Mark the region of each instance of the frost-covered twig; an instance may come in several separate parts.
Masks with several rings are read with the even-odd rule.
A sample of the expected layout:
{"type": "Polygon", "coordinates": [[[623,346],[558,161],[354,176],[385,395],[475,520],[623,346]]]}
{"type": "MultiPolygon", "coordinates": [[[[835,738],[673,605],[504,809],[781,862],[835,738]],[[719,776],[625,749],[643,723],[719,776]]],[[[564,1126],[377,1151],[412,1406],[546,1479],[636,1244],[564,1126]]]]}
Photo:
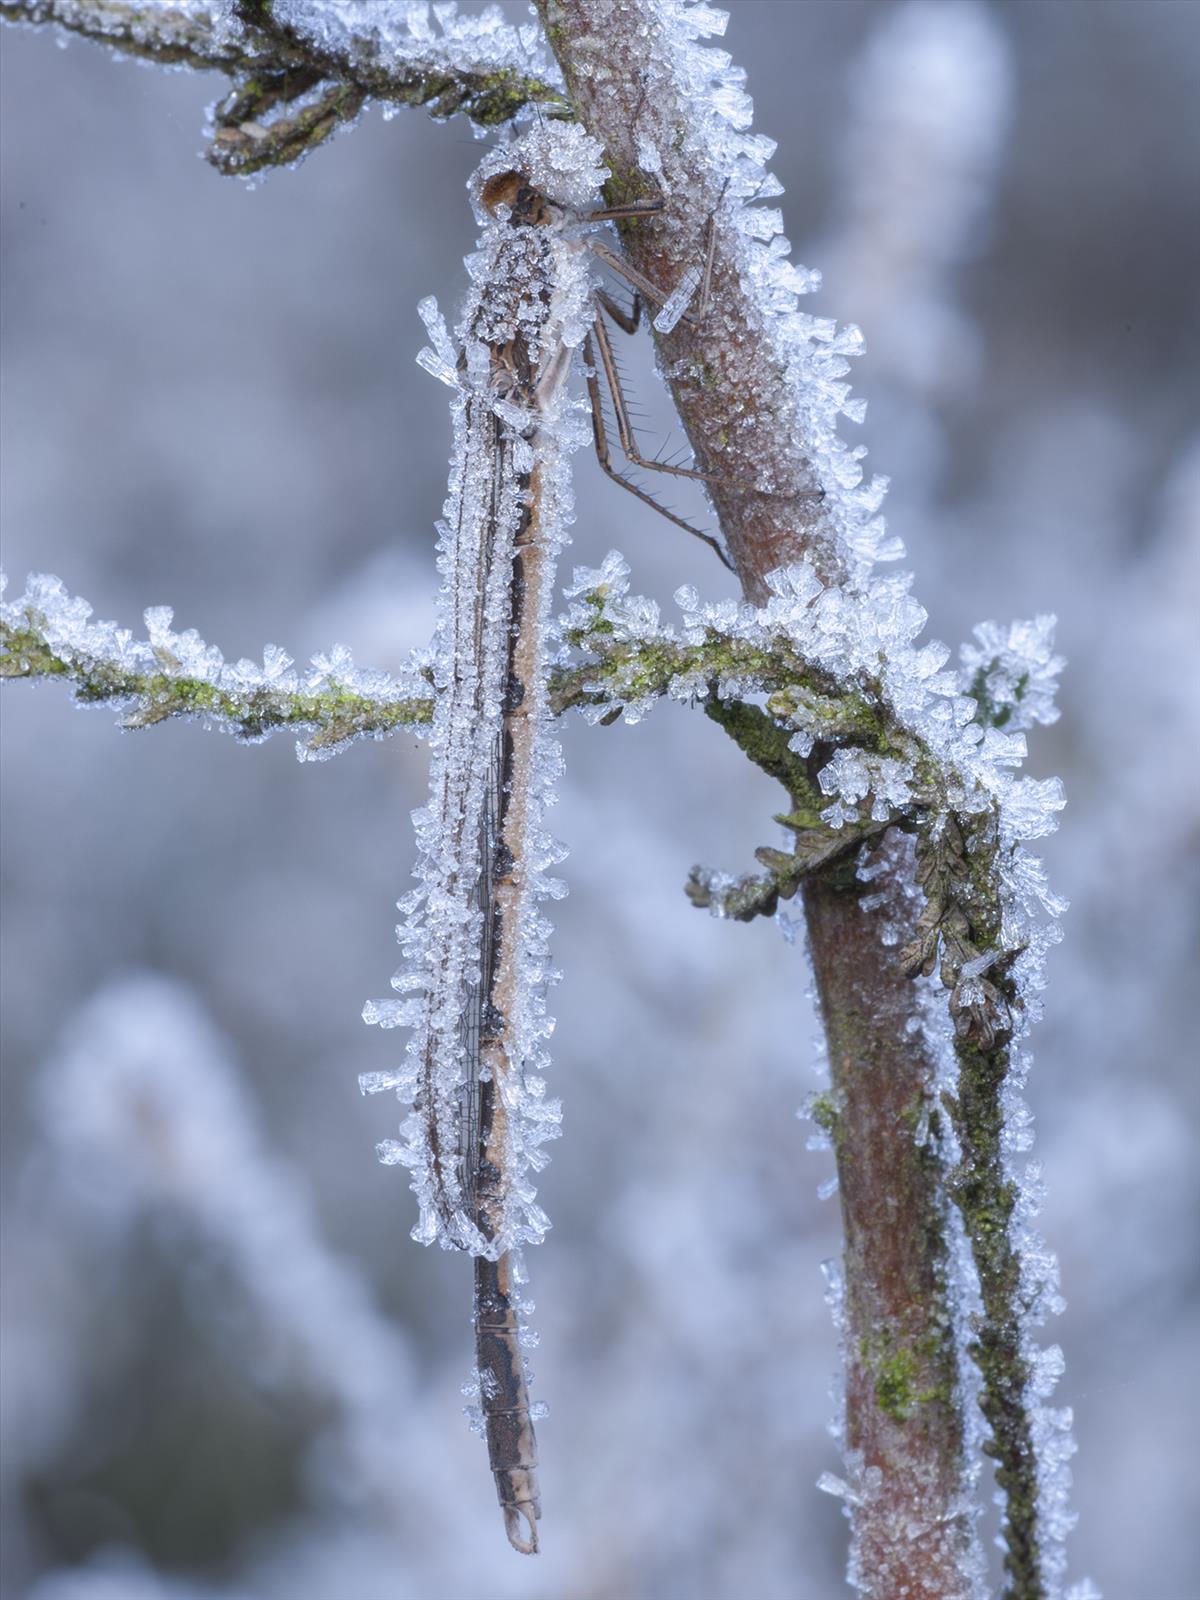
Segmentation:
{"type": "MultiPolygon", "coordinates": [[[[624,242],[632,264],[654,282],[677,282],[713,215],[713,286],[719,312],[704,328],[682,324],[660,340],[660,360],[698,461],[728,477],[712,489],[723,531],[749,598],[766,601],[770,575],[803,559],[825,592],[809,600],[854,642],[862,615],[878,633],[876,666],[894,706],[933,746],[951,807],[926,819],[920,856],[895,847],[860,865],[873,879],[865,896],[849,858],[811,875],[804,898],[834,1082],[830,1112],[847,1235],[845,1295],[846,1435],[853,1528],[851,1575],[865,1592],[947,1597],[978,1592],[981,1559],[972,1533],[971,1376],[963,1347],[974,1277],[954,1261],[946,1180],[964,1178],[938,1096],[955,1075],[937,1026],[930,1025],[927,982],[906,975],[940,961],[956,1037],[995,1066],[991,1080],[963,1114],[978,1120],[960,1154],[990,1196],[1017,1184],[1010,1153],[1022,1147],[1006,1050],[1018,989],[1028,1012],[1044,943],[1028,912],[1046,886],[1016,840],[1043,831],[1058,794],[1006,778],[1000,746],[955,749],[964,722],[932,685],[945,659],[912,649],[914,603],[902,587],[872,591],[871,562],[900,554],[876,514],[885,485],[862,480],[861,455],[837,437],[838,413],[862,418],[843,379],[859,333],[798,312],[796,297],[820,280],[789,265],[778,214],[748,204],[781,191],[763,165],[774,146],[749,132],[750,104],[725,54],[700,47],[702,36],[724,30],[725,15],[685,0],[537,0],[580,120],[605,146],[611,202],[648,194],[667,197],[664,222],[628,230],[624,242]],[[934,1371],[954,1372],[953,1404],[922,1367],[932,1359],[934,1371]],[[923,919],[918,869],[931,893],[923,919]],[[967,817],[961,861],[955,831],[967,817]],[[744,483],[760,484],[772,494],[746,494],[744,483]]],[[[1021,1346],[1021,1359],[983,1374],[1004,1505],[1010,1597],[1033,1600],[1060,1592],[1065,1515],[1061,1463],[1027,1330],[1036,1310],[1004,1272],[985,1297],[984,1333],[970,1353],[985,1357],[989,1341],[1021,1346]]],[[[807,756],[846,821],[875,790],[859,752],[822,746],[818,732],[807,756]]],[[[1003,1230],[1005,1260],[1038,1261],[1022,1231],[1029,1201],[967,1216],[967,1226],[1003,1230]]],[[[927,776],[901,763],[898,783],[927,776]]],[[[982,1234],[974,1254],[992,1271],[982,1234]]]]}
{"type": "MultiPolygon", "coordinates": [[[[951,1290],[948,1193],[960,1212],[984,1307],[971,1344],[1000,1485],[1007,1495],[1007,1557],[1016,1595],[1051,1594],[1060,1575],[1057,1544],[1042,1534],[1061,1522],[1061,1462],[1071,1450],[1065,1417],[1042,1406],[1044,1378],[1056,1375],[1057,1351],[1037,1352],[1030,1331],[1054,1305],[1052,1270],[1028,1228],[1028,1199],[1007,1157],[1022,1147],[1024,1120],[1015,1104],[1010,1042],[1029,1027],[1043,952],[1057,931],[1039,920],[1062,909],[1019,840],[1049,831],[1061,787],[1012,776],[1025,751],[1024,728],[1054,720],[1053,689],[1063,661],[1053,653],[1052,620],[978,628],[959,672],[947,671],[944,647],[914,644],[926,621],[903,575],[825,587],[807,562],[768,575],[768,604],[701,605],[693,590],[680,590],[684,634],[662,626],[656,604],[627,594],[627,567],[614,552],[599,570],[576,572],[565,635],[586,662],[559,677],[558,702],[582,704],[592,719],[641,718],[659,696],[696,700],[789,794],[793,851],[760,849],[765,878],[722,879],[696,871],[688,888],[694,902],[740,920],[766,913],[806,882],[814,929],[840,917],[847,896],[884,951],[869,1020],[838,1012],[833,1028],[856,1028],[853,1054],[833,1055],[833,1092],[813,1112],[838,1154],[849,1269],[842,1306],[848,1368],[850,1495],[859,1525],[852,1568],[864,1581],[887,1565],[898,1528],[919,1529],[905,1542],[927,1577],[956,1572],[966,1584],[978,1562],[964,1546],[970,1470],[958,1474],[943,1452],[906,1465],[902,1442],[913,1420],[953,1458],[963,1449],[965,1375],[938,1319],[952,1314],[965,1330],[962,1289],[951,1290]],[[926,1028],[909,1026],[917,977],[936,973],[946,990],[959,1077],[928,1074],[926,1028]],[[904,1260],[907,1283],[927,1281],[928,1297],[914,1296],[898,1322],[871,1291],[871,1249],[886,1245],[891,1261],[904,1260]],[[915,835],[915,849],[893,838],[868,860],[863,847],[895,827],[915,835]],[[901,1508],[889,1502],[888,1472],[907,1475],[911,1492],[901,1508]],[[874,1138],[868,1150],[850,1146],[848,1130],[865,1122],[874,1138]]],[[[831,983],[829,951],[813,940],[817,977],[831,983]]],[[[928,1594],[958,1593],[955,1580],[928,1585],[928,1594]]]]}
{"type": "Polygon", "coordinates": [[[165,66],[182,66],[230,73],[249,72],[267,63],[250,41],[220,34],[208,9],[190,6],[183,1],[176,7],[150,1],[139,5],[117,0],[0,0],[0,17],[9,22],[38,27],[53,25],[65,34],[85,37],[110,46],[114,51],[165,66]]]}
{"type": "Polygon", "coordinates": [[[57,28],[108,45],[117,52],[164,65],[224,72],[231,80],[229,93],[214,106],[208,160],[221,172],[245,177],[268,167],[294,164],[357,116],[370,101],[424,107],[437,118],[462,113],[480,127],[499,126],[529,104],[552,106],[562,97],[551,73],[542,72],[526,30],[511,29],[493,7],[476,17],[456,18],[443,11],[435,29],[425,7],[361,4],[356,7],[316,8],[289,0],[213,0],[213,4],[128,4],[118,0],[0,0],[0,16],[10,22],[57,28]]]}
{"type": "Polygon", "coordinates": [[[174,717],[195,719],[247,742],[259,742],[279,730],[316,730],[296,748],[301,759],[325,759],[358,738],[382,738],[402,728],[418,731],[429,723],[433,704],[418,662],[403,680],[355,666],[349,651],[338,645],[326,656],[315,657],[304,675],[293,671],[291,658],[275,646],[266,646],[262,664],[246,660],[229,663],[193,630],[174,633],[170,608],[151,608],[144,614],[149,638],[140,641],[114,623],[90,621],[92,607],[81,598],[70,596],[58,578],[32,574],[20,599],[0,603],[0,679],[56,679],[72,684],[80,705],[116,707],[126,729],[144,728],[174,717]]]}
{"type": "MultiPolygon", "coordinates": [[[[568,596],[575,602],[564,622],[564,637],[584,659],[560,668],[552,686],[555,709],[579,706],[591,721],[640,720],[660,696],[700,704],[748,756],[787,788],[793,809],[783,821],[801,842],[792,873],[815,871],[848,850],[895,823],[923,832],[931,819],[991,813],[1000,800],[1021,808],[1021,822],[1032,829],[1040,808],[1060,805],[1058,783],[1034,784],[1007,775],[1025,756],[1024,728],[1057,719],[1052,695],[1063,660],[1053,653],[1053,618],[976,628],[976,643],[964,649],[962,670],[945,670],[949,651],[939,644],[914,645],[926,615],[910,595],[908,574],[874,578],[860,585],[824,585],[807,561],[767,575],[767,604],[703,604],[691,587],[675,595],[684,617],[681,632],[661,623],[657,603],[628,594],[628,566],[614,551],[598,570],[577,569],[568,596]]],[[[949,917],[947,893],[935,893],[928,868],[921,879],[930,909],[912,969],[922,970],[949,917]]],[[[785,870],[781,851],[770,851],[774,871],[785,870]]]]}
{"type": "Polygon", "coordinates": [[[675,284],[696,259],[712,224],[712,315],[701,324],[683,320],[659,340],[663,369],[699,465],[718,476],[710,491],[740,576],[752,598],[761,598],[766,573],[808,551],[819,573],[835,582],[901,551],[876,516],[886,482],[862,480],[861,449],[849,449],[836,433],[840,413],[862,417],[843,379],[862,342],[858,329],[799,311],[798,298],[820,287],[821,275],[790,263],[779,211],[756,205],[783,192],[764,164],[775,148],[773,141],[748,132],[752,105],[725,53],[702,49],[698,40],[725,27],[726,14],[681,0],[635,0],[614,9],[603,0],[537,0],[579,120],[603,145],[611,175],[604,192],[612,205],[646,197],[667,199],[662,220],[621,230],[629,262],[654,284],[675,284]],[[770,493],[747,492],[750,483],[770,493]]]}
{"type": "MultiPolygon", "coordinates": [[[[972,1344],[1001,1487],[1008,1493],[1008,1559],[1016,1594],[1042,1594],[1043,1576],[1055,1578],[1056,1548],[1040,1531],[1058,1521],[1055,1463],[1069,1448],[1061,1416],[1041,1408],[1037,1377],[1055,1371],[1056,1353],[1035,1351],[1030,1329],[1054,1303],[1006,1152],[1020,1148],[1021,1119],[1013,1116],[1009,1042],[1027,1027],[1043,951],[1055,934],[1038,919],[1062,909],[1018,840],[1046,832],[1061,801],[1060,786],[1016,777],[1027,726],[1054,720],[1053,686],[1063,662],[1052,651],[1052,621],[980,627],[959,672],[947,671],[944,647],[914,644],[926,620],[903,575],[825,588],[807,562],[768,575],[768,604],[701,606],[693,591],[682,589],[683,637],[661,625],[655,604],[626,594],[627,568],[614,553],[599,571],[577,571],[566,638],[588,658],[559,689],[605,720],[625,708],[637,720],[659,696],[695,699],[789,794],[793,852],[761,849],[766,878],[726,880],[693,873],[690,898],[734,919],[771,912],[804,881],[810,888],[810,921],[820,930],[847,896],[884,951],[870,1017],[857,1021],[853,1054],[833,1055],[833,1091],[813,1113],[838,1153],[849,1267],[843,1305],[851,1424],[847,1440],[858,1529],[853,1566],[865,1582],[889,1563],[898,1528],[927,1578],[941,1570],[969,1580],[976,1560],[963,1546],[969,1477],[939,1452],[914,1465],[902,1448],[912,1422],[954,1456],[962,1448],[964,1374],[938,1318],[953,1313],[963,1329],[962,1289],[951,1289],[948,1190],[960,1212],[984,1310],[972,1344]],[[925,1029],[908,1026],[917,977],[937,971],[946,990],[959,1071],[957,1083],[927,1073],[925,1029]],[[884,1246],[928,1292],[885,1316],[872,1286],[871,1248],[884,1246]],[[896,827],[915,836],[915,849],[893,837],[868,859],[862,847],[896,827]],[[874,1137],[869,1149],[853,1148],[847,1130],[866,1123],[874,1137]],[[888,1476],[906,1475],[911,1494],[899,1508],[888,1476]]],[[[817,976],[829,980],[830,952],[814,940],[817,976]]],[[[953,1580],[928,1584],[929,1594],[957,1593],[953,1580]]]]}

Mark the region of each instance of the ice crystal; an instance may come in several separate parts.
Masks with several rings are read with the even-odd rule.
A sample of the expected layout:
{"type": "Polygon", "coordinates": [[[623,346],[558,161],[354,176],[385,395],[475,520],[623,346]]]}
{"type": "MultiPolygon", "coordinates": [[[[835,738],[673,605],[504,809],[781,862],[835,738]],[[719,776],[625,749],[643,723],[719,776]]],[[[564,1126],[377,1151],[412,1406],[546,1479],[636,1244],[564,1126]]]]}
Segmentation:
{"type": "Polygon", "coordinates": [[[662,335],[672,331],[688,308],[703,277],[702,269],[697,265],[686,269],[653,321],[654,328],[662,335]]]}
{"type": "Polygon", "coordinates": [[[991,621],[975,626],[975,643],[962,646],[960,652],[964,688],[979,700],[982,714],[996,727],[1007,727],[1014,731],[1055,722],[1059,714],[1054,699],[1064,659],[1053,653],[1055,618],[1044,615],[1029,621],[1014,622],[1006,629],[991,621]]]}
{"type": "Polygon", "coordinates": [[[854,821],[859,817],[858,802],[871,798],[869,813],[873,820],[886,821],[896,811],[902,810],[912,798],[910,783],[914,773],[911,764],[889,757],[882,757],[870,752],[840,749],[820,771],[819,780],[822,791],[837,798],[821,815],[835,827],[841,827],[845,820],[854,821]]]}

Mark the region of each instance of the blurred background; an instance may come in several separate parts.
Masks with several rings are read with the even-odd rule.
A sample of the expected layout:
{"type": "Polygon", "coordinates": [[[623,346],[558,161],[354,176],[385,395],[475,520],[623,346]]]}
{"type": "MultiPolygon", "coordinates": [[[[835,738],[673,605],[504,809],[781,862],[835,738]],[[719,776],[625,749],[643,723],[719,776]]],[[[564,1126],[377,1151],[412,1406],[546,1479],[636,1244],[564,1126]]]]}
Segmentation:
{"type": "MultiPolygon", "coordinates": [[[[390,1066],[403,1042],[357,1021],[399,962],[391,931],[414,856],[408,812],[425,799],[424,751],[407,737],[299,768],[286,738],[250,750],[187,725],[128,735],[48,686],[4,693],[3,1590],[15,1600],[154,1600],[158,1598],[799,1600],[841,1593],[846,1524],[815,1479],[840,1463],[827,1429],[837,1357],[819,1266],[840,1249],[836,1199],[817,1198],[832,1169],[794,1114],[822,1071],[803,954],[769,924],[727,927],[689,908],[680,888],[693,861],[743,871],[779,799],[701,717],[662,707],[648,726],[561,730],[569,768],[552,826],[571,848],[554,946],[562,970],[552,1083],[566,1118],[541,1190],[555,1228],[531,1261],[545,1517],[541,1558],[523,1563],[506,1546],[483,1449],[460,1415],[471,1355],[466,1264],[407,1239],[416,1212],[402,1170],[377,1166],[372,1146],[395,1131],[395,1102],[358,1096],[356,1074],[390,1066]]],[[[1196,1261],[1197,661],[1200,435],[1196,404],[1199,7],[1181,0],[1012,3],[741,0],[724,43],[747,71],[797,258],[827,274],[807,309],[861,323],[868,347],[854,380],[871,405],[863,431],[937,636],[956,646],[977,620],[1057,612],[1068,666],[1059,725],[1033,734],[1031,771],[1065,778],[1070,804],[1047,853],[1055,886],[1072,898],[1029,1085],[1068,1310],[1044,1336],[1062,1343],[1078,1441],[1071,1567],[1116,1600],[1192,1600],[1200,1592],[1195,1441],[1184,1403],[1200,1342],[1196,1261]]],[[[10,29],[3,39],[3,534],[6,571],[48,570],[126,626],[161,602],[234,658],[278,642],[299,658],[344,640],[364,664],[394,667],[432,631],[434,533],[450,441],[445,395],[418,367],[420,295],[455,309],[475,228],[462,187],[482,151],[463,123],[379,115],[251,192],[197,160],[204,108],[222,82],[115,62],[92,46],[10,29]]],[[[573,559],[594,566],[614,544],[632,561],[634,588],[665,602],[683,581],[716,598],[729,584],[711,555],[613,487],[581,456],[573,559]]],[[[644,338],[627,357],[651,443],[663,446],[671,418],[644,338]]]]}

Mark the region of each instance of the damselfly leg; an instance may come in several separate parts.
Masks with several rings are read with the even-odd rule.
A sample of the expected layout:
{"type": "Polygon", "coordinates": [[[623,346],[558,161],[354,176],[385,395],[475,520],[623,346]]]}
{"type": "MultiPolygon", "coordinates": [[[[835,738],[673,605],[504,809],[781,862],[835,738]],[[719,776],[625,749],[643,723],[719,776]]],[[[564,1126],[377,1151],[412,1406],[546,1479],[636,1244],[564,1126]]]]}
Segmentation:
{"type": "MultiPolygon", "coordinates": [[[[684,531],[710,546],[724,565],[732,571],[735,567],[717,537],[694,526],[664,506],[646,491],[623,474],[613,465],[606,431],[598,372],[595,363],[591,335],[584,342],[584,357],[587,368],[586,380],[592,419],[594,445],[599,464],[608,477],[684,531]]],[[[603,326],[598,316],[593,327],[604,361],[603,368],[613,402],[622,448],[626,456],[637,465],[646,465],[681,476],[704,478],[708,475],[683,469],[672,469],[667,464],[647,462],[633,444],[627,409],[613,360],[606,333],[600,334],[603,326]]]]}
{"type": "MultiPolygon", "coordinates": [[[[687,268],[677,285],[666,293],[599,241],[591,241],[592,252],[634,288],[635,296],[632,328],[613,308],[611,297],[603,296],[605,307],[626,332],[636,331],[640,296],[660,307],[660,317],[654,325],[665,333],[680,320],[694,326],[703,322],[709,308],[716,241],[716,215],[730,183],[727,178],[706,225],[703,269],[687,268]],[[700,303],[694,311],[688,307],[697,286],[701,289],[700,303]],[[671,311],[669,328],[661,323],[661,314],[670,307],[678,307],[671,311]]],[[[589,220],[594,221],[651,215],[664,209],[664,201],[652,200],[590,213],[589,220]]]]}

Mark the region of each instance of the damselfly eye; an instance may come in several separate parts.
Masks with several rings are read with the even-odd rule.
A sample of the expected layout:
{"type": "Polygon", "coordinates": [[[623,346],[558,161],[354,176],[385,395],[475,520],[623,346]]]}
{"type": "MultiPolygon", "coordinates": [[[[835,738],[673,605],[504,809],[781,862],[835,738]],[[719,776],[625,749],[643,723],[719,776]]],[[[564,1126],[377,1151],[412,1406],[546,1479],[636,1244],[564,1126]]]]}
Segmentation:
{"type": "Polygon", "coordinates": [[[511,210],[515,208],[521,191],[529,189],[521,174],[515,171],[507,171],[488,178],[482,186],[481,199],[486,209],[494,215],[500,206],[505,206],[511,210]]]}
{"type": "Polygon", "coordinates": [[[517,225],[539,226],[553,222],[557,212],[551,202],[518,171],[509,171],[494,176],[485,181],[481,190],[481,200],[491,214],[496,215],[500,207],[508,208],[510,222],[517,225]]]}

